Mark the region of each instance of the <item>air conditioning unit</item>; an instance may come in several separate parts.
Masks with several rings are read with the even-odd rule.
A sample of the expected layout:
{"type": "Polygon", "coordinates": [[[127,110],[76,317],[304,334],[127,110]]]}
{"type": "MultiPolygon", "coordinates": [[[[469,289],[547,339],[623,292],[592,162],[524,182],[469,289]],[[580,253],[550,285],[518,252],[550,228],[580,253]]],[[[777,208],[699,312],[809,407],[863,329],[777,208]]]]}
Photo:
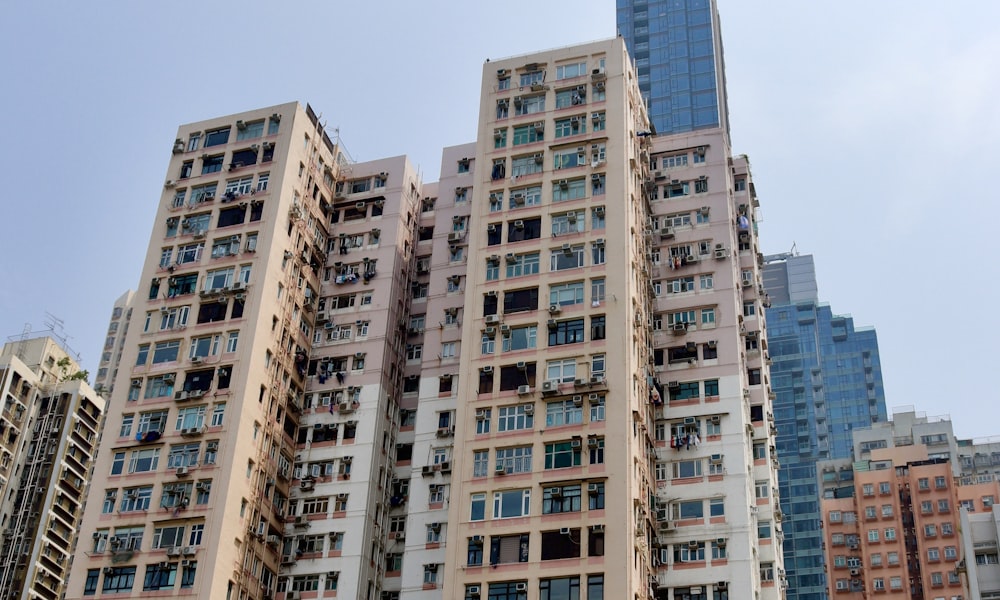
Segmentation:
{"type": "Polygon", "coordinates": [[[560,306],[557,304],[551,304],[549,307],[549,313],[552,314],[558,314],[562,311],[561,310],[560,306]]]}
{"type": "Polygon", "coordinates": [[[601,385],[605,382],[603,376],[591,376],[590,379],[590,385],[601,385]]]}
{"type": "Polygon", "coordinates": [[[493,314],[495,315],[486,315],[485,319],[485,323],[490,325],[494,324],[498,324],[500,320],[498,315],[493,314]]]}
{"type": "Polygon", "coordinates": [[[699,259],[698,255],[691,254],[693,255],[688,255],[684,257],[684,260],[685,264],[691,264],[695,263],[699,261],[699,259]]]}
{"type": "Polygon", "coordinates": [[[534,414],[534,408],[535,408],[533,404],[528,404],[523,406],[523,411],[526,416],[529,416],[534,414]]]}
{"type": "Polygon", "coordinates": [[[454,243],[461,242],[462,238],[462,232],[450,232],[448,235],[448,243],[454,243]]]}
{"type": "Polygon", "coordinates": [[[176,476],[181,477],[187,476],[189,473],[188,467],[186,466],[179,466],[176,470],[176,476]]]}
{"type": "Polygon", "coordinates": [[[477,421],[484,421],[486,418],[487,414],[485,409],[478,409],[475,414],[475,417],[477,421]]]}
{"type": "Polygon", "coordinates": [[[600,484],[596,483],[588,483],[588,495],[598,495],[600,492],[600,484]]]}
{"type": "Polygon", "coordinates": [[[481,368],[481,372],[484,374],[492,374],[493,372],[493,368],[490,364],[481,368]]]}
{"type": "Polygon", "coordinates": [[[599,448],[600,444],[600,440],[598,438],[592,437],[588,439],[588,447],[594,449],[599,448]]]}
{"type": "Polygon", "coordinates": [[[547,380],[542,383],[541,390],[543,394],[553,394],[558,393],[559,389],[559,382],[556,380],[547,380]]]}
{"type": "Polygon", "coordinates": [[[514,227],[519,230],[524,229],[525,225],[524,226],[524,221],[519,219],[514,221],[514,227]]]}
{"type": "MultiPolygon", "coordinates": [[[[466,595],[471,598],[478,598],[481,596],[480,585],[474,585],[466,587],[466,595]]],[[[475,537],[481,537],[480,535],[475,537]]]]}
{"type": "Polygon", "coordinates": [[[572,402],[576,407],[582,406],[583,402],[583,398],[582,395],[573,395],[572,398],[572,402]]]}
{"type": "Polygon", "coordinates": [[[600,395],[596,393],[590,393],[588,397],[589,402],[594,403],[596,403],[600,401],[600,395]]]}
{"type": "Polygon", "coordinates": [[[673,521],[667,520],[658,522],[658,529],[661,531],[675,531],[676,527],[673,521]]]}
{"type": "Polygon", "coordinates": [[[709,459],[710,464],[721,464],[723,460],[722,454],[712,454],[709,459]]]}
{"type": "Polygon", "coordinates": [[[491,326],[483,328],[484,334],[488,337],[494,337],[496,334],[496,327],[491,326]]]}
{"type": "Polygon", "coordinates": [[[571,441],[571,448],[581,448],[582,446],[582,439],[578,437],[574,437],[571,441]]]}
{"type": "Polygon", "coordinates": [[[714,251],[714,257],[717,259],[724,259],[728,257],[728,251],[724,248],[716,248],[714,251]]]}
{"type": "Polygon", "coordinates": [[[528,385],[522,385],[518,386],[517,391],[518,395],[527,395],[531,394],[531,387],[528,385]]]}
{"type": "Polygon", "coordinates": [[[506,473],[506,469],[504,465],[501,464],[497,464],[495,468],[495,473],[498,475],[505,475],[506,473]]]}
{"type": "Polygon", "coordinates": [[[523,582],[519,582],[515,584],[515,590],[518,592],[526,592],[527,590],[527,583],[523,582]]]}
{"type": "Polygon", "coordinates": [[[501,324],[503,325],[500,325],[500,330],[501,334],[509,334],[511,330],[511,329],[510,325],[505,324],[501,324]]]}

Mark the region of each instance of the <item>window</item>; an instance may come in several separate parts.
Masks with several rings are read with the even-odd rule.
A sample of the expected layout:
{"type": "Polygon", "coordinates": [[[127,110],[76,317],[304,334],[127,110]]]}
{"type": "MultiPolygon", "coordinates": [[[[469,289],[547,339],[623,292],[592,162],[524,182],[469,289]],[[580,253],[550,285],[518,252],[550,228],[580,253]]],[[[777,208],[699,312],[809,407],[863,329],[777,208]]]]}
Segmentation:
{"type": "Polygon", "coordinates": [[[157,343],[154,348],[152,364],[158,364],[168,362],[172,362],[177,360],[180,346],[180,340],[172,340],[174,341],[161,342],[157,343]]]}
{"type": "Polygon", "coordinates": [[[936,562],[940,560],[940,552],[938,548],[930,548],[927,552],[928,561],[932,562],[936,562]]]}
{"type": "Polygon", "coordinates": [[[568,399],[566,400],[547,403],[546,408],[546,427],[581,424],[583,421],[583,413],[582,404],[577,404],[573,401],[568,399]]]}
{"type": "Polygon", "coordinates": [[[543,579],[539,581],[540,600],[577,600],[580,596],[580,577],[570,577],[551,579],[543,579]]]}
{"type": "Polygon", "coordinates": [[[136,571],[136,567],[107,567],[105,571],[104,580],[102,590],[103,593],[117,593],[130,592],[133,588],[136,571]]]}
{"type": "Polygon", "coordinates": [[[583,146],[576,148],[563,148],[555,150],[553,154],[553,169],[558,170],[587,165],[585,150],[583,146]]]}
{"type": "Polygon", "coordinates": [[[513,518],[526,516],[530,515],[530,489],[523,489],[521,490],[507,490],[494,492],[493,513],[494,519],[513,518]]]}
{"type": "Polygon", "coordinates": [[[177,568],[179,564],[166,562],[167,563],[155,563],[147,565],[144,582],[144,591],[153,591],[173,588],[176,582],[177,568]]]}
{"type": "Polygon", "coordinates": [[[548,514],[579,512],[582,510],[582,498],[581,485],[568,485],[560,487],[550,487],[544,488],[542,514],[548,514]]]}
{"type": "Polygon", "coordinates": [[[527,429],[533,429],[533,414],[527,414],[526,407],[530,405],[517,405],[513,406],[500,407],[498,410],[498,431],[502,432],[527,429]]]}
{"type": "Polygon", "coordinates": [[[538,306],[538,288],[528,288],[526,289],[505,291],[504,296],[504,306],[503,310],[504,314],[508,314],[533,310],[537,310],[538,306]]]}
{"type": "Polygon", "coordinates": [[[581,465],[581,440],[576,440],[545,444],[545,470],[573,467],[581,465]]]}
{"type": "Polygon", "coordinates": [[[583,319],[573,319],[575,320],[559,321],[550,322],[548,326],[548,343],[549,347],[577,343],[581,343],[585,341],[585,323],[583,319]]]}
{"type": "Polygon", "coordinates": [[[573,382],[576,377],[576,359],[565,359],[548,361],[546,365],[546,375],[545,379],[548,381],[569,382],[573,382]]]}
{"type": "Polygon", "coordinates": [[[586,62],[581,62],[564,65],[556,66],[556,79],[558,80],[583,76],[587,74],[587,69],[586,62]]]}
{"type": "Polygon", "coordinates": [[[878,542],[880,538],[880,533],[878,529],[870,529],[868,532],[868,542],[878,542]]]}
{"type": "Polygon", "coordinates": [[[224,155],[207,156],[207,155],[202,158],[202,169],[201,174],[204,175],[221,171],[224,163],[224,155]]]}
{"type": "MultiPolygon", "coordinates": [[[[545,112],[545,95],[537,95],[535,96],[519,96],[514,98],[515,110],[515,115],[524,115],[545,112]]],[[[522,82],[522,86],[530,85],[522,82]]]]}
{"type": "Polygon", "coordinates": [[[584,244],[577,245],[564,245],[561,249],[551,251],[550,270],[555,271],[577,268],[584,266],[584,244]]]}
{"type": "Polygon", "coordinates": [[[896,532],[895,528],[886,528],[884,532],[884,537],[886,541],[894,541],[896,538],[896,532]]]}
{"type": "MultiPolygon", "coordinates": [[[[511,169],[513,177],[520,177],[542,173],[544,156],[543,152],[538,152],[527,156],[514,157],[512,160],[511,169]]],[[[514,200],[514,192],[512,192],[512,203],[514,200]]]]}
{"type": "Polygon", "coordinates": [[[524,473],[531,472],[532,450],[532,446],[522,446],[520,447],[498,448],[496,451],[496,466],[499,473],[501,466],[505,474],[524,473]]]}
{"type": "Polygon", "coordinates": [[[586,120],[584,116],[575,116],[575,117],[559,119],[555,121],[555,138],[559,138],[577,135],[586,133],[586,120]]]}
{"type": "Polygon", "coordinates": [[[538,252],[534,253],[518,255],[508,255],[507,260],[506,277],[517,277],[536,274],[539,273],[540,261],[540,256],[538,252]]]}
{"type": "Polygon", "coordinates": [[[553,183],[552,195],[553,203],[586,198],[586,184],[583,178],[578,179],[558,180],[553,183]]]}
{"type": "Polygon", "coordinates": [[[536,348],[537,344],[537,326],[531,325],[529,326],[512,328],[508,333],[503,335],[503,351],[513,351],[536,348]]]}
{"type": "Polygon", "coordinates": [[[583,211],[575,211],[558,215],[553,215],[551,224],[552,234],[554,236],[585,232],[585,227],[586,213],[583,211]]]}
{"type": "Polygon", "coordinates": [[[509,202],[510,209],[514,209],[531,206],[540,206],[542,202],[541,191],[541,187],[537,185],[528,187],[516,189],[512,190],[509,202]]]}
{"type": "Polygon", "coordinates": [[[601,394],[596,400],[590,399],[590,422],[600,422],[605,420],[606,414],[606,410],[605,397],[601,394]]]}
{"type": "Polygon", "coordinates": [[[486,493],[478,493],[476,494],[472,494],[470,498],[470,521],[481,521],[485,519],[485,515],[486,493]]]}
{"type": "Polygon", "coordinates": [[[591,119],[593,126],[592,128],[594,132],[601,131],[605,130],[606,124],[606,116],[604,111],[592,113],[591,119]]]}
{"type": "Polygon", "coordinates": [[[512,142],[514,146],[543,141],[544,137],[544,131],[543,127],[536,127],[533,123],[525,125],[514,127],[512,142]]]}
{"type": "Polygon", "coordinates": [[[549,293],[549,304],[552,305],[564,306],[584,303],[584,282],[580,282],[576,282],[550,286],[549,293]]]}
{"type": "Polygon", "coordinates": [[[131,452],[129,460],[128,473],[150,472],[156,470],[158,462],[160,448],[153,448],[151,449],[135,450],[131,452]]]}
{"type": "Polygon", "coordinates": [[[774,570],[773,563],[767,562],[760,563],[760,568],[759,572],[761,581],[768,582],[774,581],[774,570]]]}

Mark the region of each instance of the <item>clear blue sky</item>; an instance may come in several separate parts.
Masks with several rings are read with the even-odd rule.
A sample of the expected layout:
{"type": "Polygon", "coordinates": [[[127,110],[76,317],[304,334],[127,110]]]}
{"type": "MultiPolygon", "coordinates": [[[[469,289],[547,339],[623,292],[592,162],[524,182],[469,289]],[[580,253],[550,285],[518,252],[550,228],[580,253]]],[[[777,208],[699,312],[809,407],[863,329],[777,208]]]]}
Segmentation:
{"type": "MultiPolygon", "coordinates": [[[[423,1],[313,2],[28,2],[6,2],[0,26],[0,104],[8,130],[0,150],[0,224],[0,337],[19,334],[26,323],[40,331],[46,310],[63,319],[70,344],[94,371],[113,299],[136,285],[177,124],[293,100],[311,103],[330,127],[337,127],[353,157],[363,160],[406,153],[422,168],[425,181],[437,180],[441,147],[473,141],[483,60],[614,36],[614,0],[584,0],[572,4],[517,0],[500,3],[423,1]]],[[[767,254],[797,249],[815,255],[822,299],[878,330],[888,406],[911,405],[932,415],[951,413],[959,436],[1000,435],[997,387],[984,376],[992,370],[1000,323],[996,307],[1000,268],[988,240],[998,236],[996,181],[1000,116],[994,101],[1000,94],[1000,3],[982,2],[959,7],[937,2],[755,2],[720,0],[735,151],[750,155],[764,218],[761,241],[767,254]]]]}

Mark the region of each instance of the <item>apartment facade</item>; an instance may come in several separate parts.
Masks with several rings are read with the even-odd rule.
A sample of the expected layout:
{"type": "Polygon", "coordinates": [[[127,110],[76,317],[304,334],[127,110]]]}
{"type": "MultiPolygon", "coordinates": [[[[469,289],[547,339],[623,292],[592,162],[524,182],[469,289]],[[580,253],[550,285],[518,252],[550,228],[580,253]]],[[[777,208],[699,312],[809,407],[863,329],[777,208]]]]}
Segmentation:
{"type": "Polygon", "coordinates": [[[620,40],[489,62],[484,73],[475,178],[460,383],[453,459],[444,587],[466,597],[533,598],[603,597],[604,593],[638,597],[681,598],[703,594],[726,598],[731,587],[760,590],[762,597],[781,597],[782,566],[770,399],[766,362],[742,352],[745,337],[765,336],[764,316],[744,323],[739,307],[760,297],[760,261],[753,213],[756,199],[735,189],[734,180],[750,178],[746,158],[729,158],[726,133],[651,138],[634,75],[620,40]]]}
{"type": "Polygon", "coordinates": [[[0,522],[4,528],[0,550],[0,595],[4,600],[57,599],[66,593],[70,565],[78,539],[78,532],[102,425],[105,402],[86,382],[75,359],[59,342],[49,336],[8,342],[0,352],[0,394],[4,401],[0,427],[0,499],[0,522]]]}
{"type": "Polygon", "coordinates": [[[124,350],[128,329],[132,314],[132,304],[135,299],[135,291],[129,290],[124,293],[114,302],[108,328],[107,335],[99,364],[99,368],[94,377],[94,388],[105,397],[111,397],[124,350]]]}
{"type": "Polygon", "coordinates": [[[716,0],[616,0],[617,33],[625,38],[630,55],[634,58],[639,84],[649,109],[649,117],[657,133],[663,135],[718,128],[728,131],[728,112],[720,19],[716,0]]]}
{"type": "MultiPolygon", "coordinates": [[[[764,284],[767,295],[764,305],[769,326],[766,355],[772,362],[771,371],[775,396],[774,411],[777,430],[776,449],[781,465],[779,473],[782,510],[789,530],[784,549],[789,582],[788,598],[817,599],[827,596],[816,462],[852,457],[854,432],[886,421],[887,417],[876,333],[872,328],[855,327],[852,317],[834,313],[829,305],[819,302],[813,256],[788,253],[765,257],[764,284]]],[[[752,312],[756,307],[748,306],[746,312],[752,312]]]]}
{"type": "Polygon", "coordinates": [[[127,335],[90,499],[80,530],[89,543],[78,548],[65,597],[156,592],[206,598],[264,598],[276,593],[286,521],[304,509],[302,500],[292,503],[289,488],[298,445],[300,412],[295,409],[305,390],[329,239],[327,234],[339,173],[348,163],[339,144],[328,138],[312,109],[292,103],[182,126],[174,143],[127,335]]]}

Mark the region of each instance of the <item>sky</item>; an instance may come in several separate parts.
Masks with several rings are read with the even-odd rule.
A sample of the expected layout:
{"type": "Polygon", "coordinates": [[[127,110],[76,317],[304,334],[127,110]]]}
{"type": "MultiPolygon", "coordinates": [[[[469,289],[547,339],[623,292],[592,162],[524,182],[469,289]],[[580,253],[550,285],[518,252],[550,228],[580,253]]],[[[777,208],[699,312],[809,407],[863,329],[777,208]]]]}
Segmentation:
{"type": "MultiPolygon", "coordinates": [[[[370,0],[363,2],[80,2],[11,0],[0,20],[0,104],[8,132],[0,160],[0,339],[46,329],[46,312],[61,318],[66,341],[95,372],[113,301],[138,281],[177,125],[294,100],[310,103],[331,131],[336,128],[356,161],[408,154],[428,182],[438,180],[442,147],[474,141],[483,61],[615,36],[614,0],[579,0],[573,4],[519,0],[502,2],[370,0]]],[[[954,4],[922,0],[820,2],[720,0],[734,153],[749,155],[761,207],[761,241],[765,255],[796,249],[815,256],[821,300],[878,332],[887,405],[952,417],[956,434],[967,437],[1000,436],[1000,392],[984,375],[992,370],[1000,331],[1000,269],[991,239],[1000,233],[994,219],[1000,114],[993,104],[1000,95],[1000,2],[954,4]]]]}

